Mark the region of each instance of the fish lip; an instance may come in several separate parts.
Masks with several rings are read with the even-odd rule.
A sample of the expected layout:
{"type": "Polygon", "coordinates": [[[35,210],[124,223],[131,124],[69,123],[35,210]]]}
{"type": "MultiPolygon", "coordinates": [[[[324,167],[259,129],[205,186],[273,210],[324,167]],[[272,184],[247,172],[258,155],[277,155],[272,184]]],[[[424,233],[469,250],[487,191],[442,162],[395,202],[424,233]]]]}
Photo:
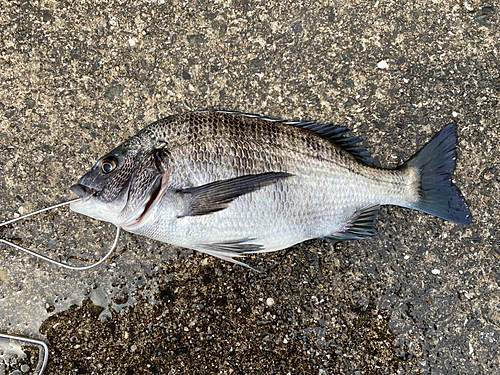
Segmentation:
{"type": "Polygon", "coordinates": [[[144,207],[142,212],[134,219],[121,225],[124,229],[131,229],[140,225],[142,220],[151,210],[161,198],[165,189],[165,184],[162,176],[155,181],[148,197],[145,201],[144,207]]]}
{"type": "Polygon", "coordinates": [[[88,198],[96,194],[97,192],[96,190],[90,187],[78,183],[70,187],[70,191],[79,197],[83,199],[88,198]]]}

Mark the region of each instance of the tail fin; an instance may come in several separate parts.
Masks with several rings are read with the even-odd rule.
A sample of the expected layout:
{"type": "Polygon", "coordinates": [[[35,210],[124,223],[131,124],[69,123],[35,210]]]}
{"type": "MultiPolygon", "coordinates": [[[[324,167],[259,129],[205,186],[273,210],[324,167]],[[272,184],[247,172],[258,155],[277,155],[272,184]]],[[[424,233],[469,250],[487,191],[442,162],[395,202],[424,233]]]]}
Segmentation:
{"type": "Polygon", "coordinates": [[[470,224],[472,220],[470,211],[462,195],[457,187],[452,183],[452,175],[454,171],[456,163],[456,150],[457,144],[456,125],[450,124],[434,137],[429,143],[407,162],[401,168],[414,168],[419,172],[420,178],[420,186],[419,191],[420,199],[410,207],[458,224],[470,224]]]}

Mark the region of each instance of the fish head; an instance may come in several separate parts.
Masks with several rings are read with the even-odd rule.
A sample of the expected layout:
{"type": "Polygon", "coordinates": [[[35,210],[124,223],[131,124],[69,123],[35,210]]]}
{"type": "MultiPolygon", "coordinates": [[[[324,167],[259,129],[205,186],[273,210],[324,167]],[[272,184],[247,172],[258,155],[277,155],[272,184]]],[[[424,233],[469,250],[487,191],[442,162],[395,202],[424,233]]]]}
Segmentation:
{"type": "Polygon", "coordinates": [[[82,199],[72,203],[69,207],[74,211],[96,219],[112,223],[118,226],[127,226],[139,221],[141,217],[154,202],[160,192],[165,186],[168,175],[165,170],[161,152],[152,148],[146,149],[139,147],[131,147],[125,144],[110,152],[99,160],[90,171],[80,178],[77,184],[71,187],[71,191],[82,199]]]}

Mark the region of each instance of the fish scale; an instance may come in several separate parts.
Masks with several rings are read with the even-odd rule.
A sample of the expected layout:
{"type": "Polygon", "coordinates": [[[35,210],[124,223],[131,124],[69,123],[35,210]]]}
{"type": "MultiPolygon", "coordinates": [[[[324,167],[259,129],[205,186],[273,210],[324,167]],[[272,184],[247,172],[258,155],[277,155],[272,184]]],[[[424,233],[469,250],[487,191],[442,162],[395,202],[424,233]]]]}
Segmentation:
{"type": "Polygon", "coordinates": [[[206,111],[175,115],[151,124],[98,161],[72,190],[83,199],[70,205],[73,210],[101,220],[109,221],[125,230],[178,246],[194,249],[231,261],[247,253],[276,251],[312,238],[359,239],[374,235],[373,224],[379,205],[389,204],[417,209],[460,224],[471,223],[470,211],[459,191],[451,181],[456,155],[456,126],[448,126],[414,157],[397,169],[384,169],[373,166],[368,151],[358,146],[359,138],[346,136],[348,129],[329,124],[322,125],[312,122],[288,122],[239,113],[206,111]]]}

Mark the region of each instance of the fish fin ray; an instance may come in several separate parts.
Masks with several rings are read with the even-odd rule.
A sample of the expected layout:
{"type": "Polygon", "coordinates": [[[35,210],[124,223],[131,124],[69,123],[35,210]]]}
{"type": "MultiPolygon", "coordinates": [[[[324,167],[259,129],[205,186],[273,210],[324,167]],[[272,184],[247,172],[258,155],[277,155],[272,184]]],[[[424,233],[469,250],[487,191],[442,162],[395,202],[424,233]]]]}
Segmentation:
{"type": "Polygon", "coordinates": [[[352,218],[346,226],[346,228],[344,231],[336,233],[326,237],[327,239],[335,241],[354,240],[358,240],[373,236],[375,233],[374,227],[374,223],[375,219],[380,207],[379,205],[373,205],[360,210],[355,213],[352,218]]]}
{"type": "Polygon", "coordinates": [[[309,130],[321,137],[328,140],[352,155],[357,160],[367,165],[374,166],[371,154],[365,147],[355,146],[363,140],[359,137],[355,136],[351,137],[344,137],[345,134],[351,131],[350,129],[332,123],[320,124],[314,121],[288,121],[269,118],[261,115],[238,112],[226,111],[217,111],[215,112],[233,115],[239,115],[252,118],[293,126],[309,130]]]}
{"type": "Polygon", "coordinates": [[[247,243],[249,241],[255,240],[250,238],[238,240],[218,243],[199,244],[194,247],[194,249],[200,252],[246,267],[261,274],[263,271],[254,268],[245,263],[233,258],[239,258],[243,257],[247,254],[254,252],[262,251],[263,247],[261,244],[247,243]]]}
{"type": "Polygon", "coordinates": [[[226,253],[231,256],[244,256],[250,253],[259,252],[263,250],[264,246],[260,244],[252,243],[250,242],[256,240],[253,238],[246,238],[242,239],[236,240],[216,243],[210,243],[200,244],[196,246],[201,247],[222,253],[226,253]]]}
{"type": "Polygon", "coordinates": [[[313,122],[284,122],[284,124],[291,125],[309,130],[333,143],[345,151],[349,153],[359,161],[367,165],[374,166],[371,154],[366,148],[356,145],[362,141],[362,138],[356,136],[350,137],[346,137],[345,134],[352,131],[346,127],[339,126],[332,123],[320,124],[313,122]]]}
{"type": "Polygon", "coordinates": [[[261,188],[275,183],[278,181],[292,176],[291,174],[283,172],[268,172],[263,174],[246,175],[226,180],[217,181],[196,187],[179,190],[185,200],[187,208],[185,212],[177,217],[205,215],[225,209],[232,201],[241,196],[255,191],[261,188]]]}

